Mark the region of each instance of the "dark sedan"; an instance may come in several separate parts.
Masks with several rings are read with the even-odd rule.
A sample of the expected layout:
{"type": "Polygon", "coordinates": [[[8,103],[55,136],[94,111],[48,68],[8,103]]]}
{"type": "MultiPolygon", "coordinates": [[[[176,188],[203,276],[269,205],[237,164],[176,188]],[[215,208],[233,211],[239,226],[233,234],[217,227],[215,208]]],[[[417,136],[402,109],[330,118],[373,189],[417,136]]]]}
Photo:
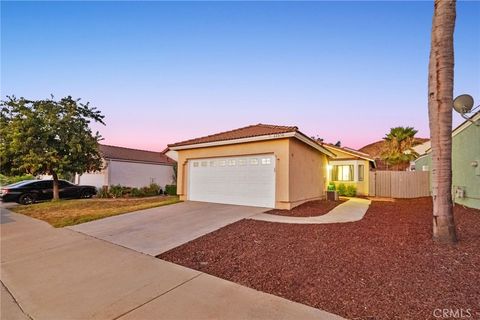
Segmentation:
{"type": "MultiPolygon", "coordinates": [[[[26,180],[5,186],[0,189],[0,199],[4,202],[16,202],[22,204],[29,204],[43,200],[48,200],[53,198],[53,180],[26,180]]],[[[59,180],[59,196],[64,199],[69,198],[89,198],[96,194],[96,188],[92,186],[86,186],[76,185],[64,180],[59,180]]]]}

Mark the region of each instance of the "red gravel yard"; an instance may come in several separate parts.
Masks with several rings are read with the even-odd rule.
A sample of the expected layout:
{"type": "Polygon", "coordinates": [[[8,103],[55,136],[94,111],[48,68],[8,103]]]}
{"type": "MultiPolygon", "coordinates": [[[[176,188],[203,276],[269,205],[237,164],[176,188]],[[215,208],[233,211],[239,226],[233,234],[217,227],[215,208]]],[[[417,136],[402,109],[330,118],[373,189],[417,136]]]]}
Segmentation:
{"type": "Polygon", "coordinates": [[[318,216],[323,215],[327,213],[337,206],[346,200],[331,201],[325,200],[317,200],[313,201],[307,202],[290,210],[286,210],[274,209],[268,211],[265,213],[285,216],[302,217],[318,216]]]}
{"type": "Polygon", "coordinates": [[[364,218],[358,222],[338,224],[308,225],[284,224],[250,220],[243,220],[206,235],[163,254],[159,258],[195,269],[253,288],[334,313],[352,319],[435,319],[442,309],[470,311],[473,319],[480,319],[480,211],[456,206],[455,215],[460,242],[454,246],[445,246],[434,244],[431,239],[432,204],[430,197],[390,202],[373,201],[364,218]]]}

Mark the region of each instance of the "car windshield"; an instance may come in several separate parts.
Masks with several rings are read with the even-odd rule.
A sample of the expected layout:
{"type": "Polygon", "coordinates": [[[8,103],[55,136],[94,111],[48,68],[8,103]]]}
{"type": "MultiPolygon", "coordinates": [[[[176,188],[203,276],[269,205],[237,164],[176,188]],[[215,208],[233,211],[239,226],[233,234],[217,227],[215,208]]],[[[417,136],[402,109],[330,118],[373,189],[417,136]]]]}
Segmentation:
{"type": "Polygon", "coordinates": [[[22,181],[21,181],[4,186],[1,188],[10,188],[23,186],[34,182],[38,181],[40,180],[24,180],[22,181]]]}

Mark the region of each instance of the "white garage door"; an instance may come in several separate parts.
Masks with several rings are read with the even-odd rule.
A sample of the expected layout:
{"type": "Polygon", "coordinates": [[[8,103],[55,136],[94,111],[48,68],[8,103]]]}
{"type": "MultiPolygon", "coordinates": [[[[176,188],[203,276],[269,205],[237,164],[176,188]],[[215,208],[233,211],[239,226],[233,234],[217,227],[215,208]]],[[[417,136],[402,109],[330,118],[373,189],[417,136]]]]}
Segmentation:
{"type": "Polygon", "coordinates": [[[189,179],[188,184],[189,200],[219,203],[265,207],[273,208],[275,205],[275,155],[258,155],[254,156],[230,157],[189,160],[189,179]]]}

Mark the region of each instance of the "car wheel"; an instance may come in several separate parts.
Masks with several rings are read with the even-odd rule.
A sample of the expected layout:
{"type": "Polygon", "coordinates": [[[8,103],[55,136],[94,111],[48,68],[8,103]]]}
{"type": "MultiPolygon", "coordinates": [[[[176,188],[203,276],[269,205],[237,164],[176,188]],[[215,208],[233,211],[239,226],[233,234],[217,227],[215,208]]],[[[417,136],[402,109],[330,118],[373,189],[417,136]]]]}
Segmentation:
{"type": "Polygon", "coordinates": [[[83,190],[81,193],[81,196],[80,197],[85,199],[90,198],[93,196],[91,192],[87,190],[83,190]]]}
{"type": "Polygon", "coordinates": [[[27,205],[32,204],[34,203],[36,199],[34,195],[29,193],[25,194],[22,194],[19,198],[18,202],[23,205],[27,205]]]}

